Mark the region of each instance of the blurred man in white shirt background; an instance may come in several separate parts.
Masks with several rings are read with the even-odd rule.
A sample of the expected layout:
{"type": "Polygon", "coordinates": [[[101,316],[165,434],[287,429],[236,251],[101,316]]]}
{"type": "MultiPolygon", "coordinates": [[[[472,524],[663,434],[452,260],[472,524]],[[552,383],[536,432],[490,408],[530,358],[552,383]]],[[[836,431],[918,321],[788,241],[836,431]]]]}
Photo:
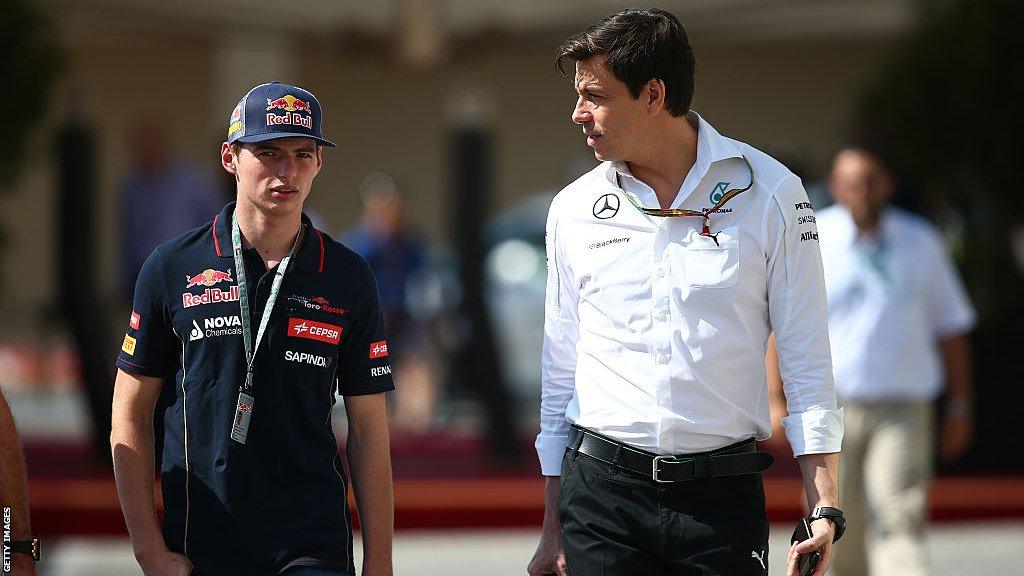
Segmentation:
{"type": "MultiPolygon", "coordinates": [[[[837,546],[832,568],[836,576],[889,575],[913,576],[928,573],[923,537],[935,446],[933,411],[936,399],[947,389],[948,393],[938,439],[939,455],[946,461],[960,456],[969,445],[972,426],[972,396],[968,335],[976,316],[938,231],[924,219],[888,205],[896,184],[880,156],[869,148],[845,147],[834,157],[828,186],[837,204],[817,214],[829,309],[829,329],[837,394],[846,413],[840,485],[850,528],[842,546],[837,546]]],[[[782,409],[776,399],[776,421],[782,409]]]]}

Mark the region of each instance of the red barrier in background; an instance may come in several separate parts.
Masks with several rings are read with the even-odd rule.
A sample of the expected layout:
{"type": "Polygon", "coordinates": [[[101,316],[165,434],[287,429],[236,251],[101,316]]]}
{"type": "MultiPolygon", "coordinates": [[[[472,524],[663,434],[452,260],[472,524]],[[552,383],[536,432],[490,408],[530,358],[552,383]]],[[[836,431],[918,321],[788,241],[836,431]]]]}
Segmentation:
{"type": "MultiPolygon", "coordinates": [[[[497,463],[487,460],[482,440],[442,434],[418,438],[397,438],[393,444],[395,479],[396,529],[510,528],[539,527],[543,514],[543,481],[530,448],[523,451],[531,457],[515,463],[497,463]]],[[[29,465],[33,532],[41,536],[126,536],[111,472],[91,461],[89,448],[82,444],[29,444],[26,448],[29,465]]],[[[938,478],[931,491],[931,518],[935,520],[1024,519],[1024,476],[959,476],[938,478]]],[[[777,463],[765,478],[768,515],[773,522],[792,522],[803,513],[802,486],[791,458],[777,458],[777,463]]]]}

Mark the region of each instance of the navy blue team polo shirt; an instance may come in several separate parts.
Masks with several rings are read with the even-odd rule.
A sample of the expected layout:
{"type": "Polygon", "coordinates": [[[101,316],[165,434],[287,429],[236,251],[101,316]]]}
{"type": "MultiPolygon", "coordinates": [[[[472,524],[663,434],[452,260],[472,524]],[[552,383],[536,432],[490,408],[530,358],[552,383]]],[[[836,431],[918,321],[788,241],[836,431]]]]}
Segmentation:
{"type": "MultiPolygon", "coordinates": [[[[168,241],[153,252],[143,266],[138,279],[130,322],[116,366],[127,373],[161,378],[176,389],[165,414],[165,438],[161,468],[164,508],[163,533],[169,549],[187,555],[204,574],[245,575],[275,574],[301,565],[354,572],[346,480],[329,418],[337,393],[344,396],[380,393],[394,389],[376,283],[366,261],[313,226],[304,214],[305,237],[287,272],[254,364],[254,406],[246,445],[237,445],[229,439],[239,386],[243,383],[246,365],[231,239],[232,202],[209,224],[168,241]]],[[[268,271],[259,255],[251,248],[243,250],[254,340],[277,267],[268,271]]]]}

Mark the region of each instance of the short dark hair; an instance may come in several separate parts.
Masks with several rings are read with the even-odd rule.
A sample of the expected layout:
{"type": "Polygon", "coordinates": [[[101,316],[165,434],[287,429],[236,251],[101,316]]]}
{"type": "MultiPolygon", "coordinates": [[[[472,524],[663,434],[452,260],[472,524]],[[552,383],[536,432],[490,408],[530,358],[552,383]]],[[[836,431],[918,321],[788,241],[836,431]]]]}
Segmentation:
{"type": "Polygon", "coordinates": [[[627,9],[608,17],[565,40],[558,50],[555,67],[566,77],[575,74],[570,64],[601,55],[606,56],[606,65],[616,78],[625,83],[634,99],[639,97],[644,85],[651,79],[660,79],[666,86],[665,102],[667,110],[675,117],[688,113],[694,90],[694,71],[696,63],[684,27],[672,13],[658,9],[627,9]]]}
{"type": "Polygon", "coordinates": [[[833,151],[829,164],[830,169],[834,165],[838,157],[845,152],[852,152],[864,155],[870,157],[880,167],[886,172],[892,174],[892,169],[888,161],[887,155],[883,147],[873,140],[863,138],[859,139],[852,139],[845,142],[833,151]]]}

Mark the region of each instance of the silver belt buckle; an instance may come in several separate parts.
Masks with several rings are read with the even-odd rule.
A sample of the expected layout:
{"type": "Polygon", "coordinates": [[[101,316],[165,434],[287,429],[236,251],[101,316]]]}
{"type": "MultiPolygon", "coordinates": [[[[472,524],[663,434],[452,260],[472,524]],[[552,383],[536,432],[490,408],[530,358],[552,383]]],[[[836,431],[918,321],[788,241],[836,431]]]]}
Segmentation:
{"type": "Polygon", "coordinates": [[[670,455],[669,456],[662,455],[658,456],[655,456],[652,462],[652,477],[655,482],[660,483],[672,483],[676,481],[670,480],[663,480],[659,478],[659,467],[658,465],[660,461],[664,461],[674,459],[674,457],[670,455]]]}

